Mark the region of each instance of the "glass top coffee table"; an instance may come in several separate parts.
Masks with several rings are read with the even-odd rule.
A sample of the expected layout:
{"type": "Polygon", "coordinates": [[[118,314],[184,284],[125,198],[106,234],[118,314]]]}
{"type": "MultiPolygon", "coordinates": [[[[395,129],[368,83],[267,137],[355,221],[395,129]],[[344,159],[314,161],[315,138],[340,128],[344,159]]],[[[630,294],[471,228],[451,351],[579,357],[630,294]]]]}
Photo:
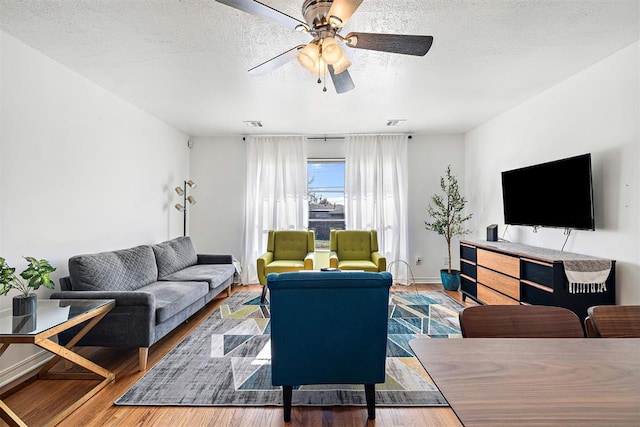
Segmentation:
{"type": "MultiPolygon", "coordinates": [[[[38,370],[37,378],[48,379],[99,379],[102,381],[74,403],[52,418],[47,424],[55,425],[67,416],[108,384],[114,380],[114,374],[74,352],[73,348],[86,333],[94,327],[115,305],[115,300],[89,300],[75,299],[55,300],[38,300],[36,313],[25,316],[12,316],[12,309],[0,310],[0,357],[11,344],[32,344],[42,348],[54,354],[53,358],[38,370]],[[50,339],[57,334],[85,322],[87,322],[66,346],[61,346],[50,339]],[[91,372],[48,372],[61,358],[80,366],[91,372]]],[[[0,399],[0,417],[11,425],[26,426],[24,422],[0,399]]]]}

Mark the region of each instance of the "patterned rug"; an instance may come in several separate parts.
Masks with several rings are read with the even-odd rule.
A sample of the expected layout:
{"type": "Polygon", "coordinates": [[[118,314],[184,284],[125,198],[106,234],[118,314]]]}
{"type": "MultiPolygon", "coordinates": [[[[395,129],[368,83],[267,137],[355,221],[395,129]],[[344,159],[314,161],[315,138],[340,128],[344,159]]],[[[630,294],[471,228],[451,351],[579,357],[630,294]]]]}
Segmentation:
{"type": "MultiPolygon", "coordinates": [[[[282,406],[282,388],[271,385],[269,310],[268,302],[261,306],[259,293],[239,291],[230,297],[183,341],[152,368],[130,389],[116,401],[116,405],[183,406],[282,406]]],[[[409,341],[420,335],[436,338],[460,337],[457,314],[464,307],[441,291],[406,291],[390,293],[388,340],[385,384],[376,384],[376,406],[445,406],[446,402],[408,345],[409,341]]],[[[293,406],[366,406],[363,385],[318,385],[301,387],[293,392],[293,406]]]]}

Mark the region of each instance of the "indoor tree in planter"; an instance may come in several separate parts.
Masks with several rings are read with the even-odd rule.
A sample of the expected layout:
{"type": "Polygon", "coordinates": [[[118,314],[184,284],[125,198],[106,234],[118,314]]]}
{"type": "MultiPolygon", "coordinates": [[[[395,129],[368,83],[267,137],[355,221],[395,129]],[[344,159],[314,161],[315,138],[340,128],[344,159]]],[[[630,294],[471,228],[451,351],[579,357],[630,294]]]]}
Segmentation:
{"type": "Polygon", "coordinates": [[[467,201],[460,193],[459,188],[458,180],[451,172],[451,166],[449,165],[446,170],[445,176],[440,178],[440,185],[442,193],[434,194],[431,199],[431,202],[427,208],[427,212],[431,219],[430,221],[425,221],[425,228],[438,234],[444,236],[447,244],[448,268],[440,271],[443,285],[447,290],[458,290],[460,282],[460,272],[451,268],[451,245],[453,237],[460,236],[467,234],[471,231],[465,228],[465,222],[471,218],[473,214],[465,215],[464,211],[467,201]]]}
{"type": "Polygon", "coordinates": [[[6,295],[10,290],[14,289],[22,293],[13,298],[13,315],[24,315],[34,313],[37,295],[31,292],[43,286],[54,290],[54,284],[49,275],[57,269],[52,267],[46,259],[38,260],[32,257],[23,257],[28,263],[27,267],[18,277],[15,273],[15,268],[9,266],[4,258],[0,257],[0,295],[6,295]]]}

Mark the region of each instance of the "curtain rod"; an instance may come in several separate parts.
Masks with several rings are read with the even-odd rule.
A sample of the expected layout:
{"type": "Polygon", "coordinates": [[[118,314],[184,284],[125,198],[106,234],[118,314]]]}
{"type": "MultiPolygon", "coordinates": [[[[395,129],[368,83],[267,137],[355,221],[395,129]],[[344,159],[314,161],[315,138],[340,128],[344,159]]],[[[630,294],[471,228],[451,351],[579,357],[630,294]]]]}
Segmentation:
{"type": "MultiPolygon", "coordinates": [[[[344,136],[334,137],[330,137],[324,136],[326,137],[306,137],[307,140],[321,140],[327,142],[325,141],[332,140],[344,140],[345,138],[344,136]]],[[[412,139],[412,135],[408,134],[407,137],[408,139],[412,139]]],[[[244,135],[241,140],[246,141],[246,137],[244,135]]],[[[384,135],[386,134],[381,134],[384,135]]]]}

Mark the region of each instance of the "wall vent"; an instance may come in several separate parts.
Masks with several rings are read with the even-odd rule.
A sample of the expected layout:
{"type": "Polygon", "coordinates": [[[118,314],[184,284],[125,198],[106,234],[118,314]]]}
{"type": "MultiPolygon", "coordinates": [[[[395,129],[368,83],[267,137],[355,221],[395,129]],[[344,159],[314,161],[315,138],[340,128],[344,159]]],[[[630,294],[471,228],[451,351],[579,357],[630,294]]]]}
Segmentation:
{"type": "Polygon", "coordinates": [[[404,122],[407,120],[405,119],[388,119],[386,125],[387,126],[397,126],[400,122],[404,122]]]}

